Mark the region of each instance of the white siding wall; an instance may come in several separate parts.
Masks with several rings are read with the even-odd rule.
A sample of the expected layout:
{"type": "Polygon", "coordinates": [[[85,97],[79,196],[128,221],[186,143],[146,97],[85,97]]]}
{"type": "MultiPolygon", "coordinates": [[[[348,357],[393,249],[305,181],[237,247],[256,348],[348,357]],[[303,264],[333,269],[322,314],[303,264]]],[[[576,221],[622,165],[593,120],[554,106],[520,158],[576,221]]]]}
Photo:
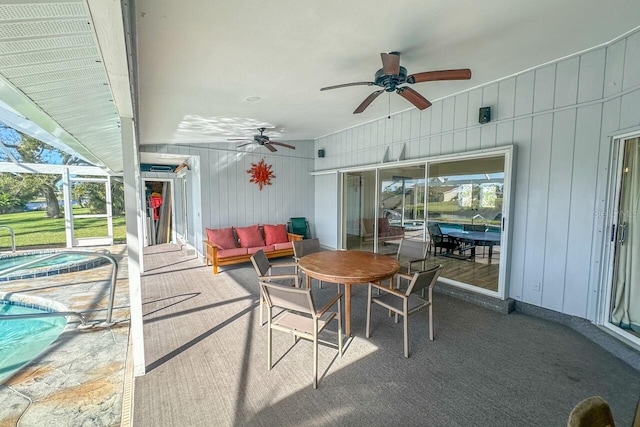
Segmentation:
{"type": "MultiPolygon", "coordinates": [[[[514,204],[511,216],[513,231],[510,275],[507,280],[510,297],[549,309],[594,320],[597,306],[596,296],[600,285],[600,268],[604,233],[602,216],[596,213],[604,212],[612,135],[640,129],[640,31],[609,45],[435,102],[432,107],[421,112],[414,109],[318,139],[315,149],[324,148],[327,157],[315,160],[315,170],[327,170],[382,162],[387,148],[392,162],[404,147],[404,159],[414,159],[514,144],[516,146],[514,204]],[[492,107],[492,121],[484,125],[478,125],[478,109],[485,106],[492,107]]],[[[330,200],[336,197],[335,189],[328,185],[316,185],[316,200],[330,200]]],[[[330,224],[326,219],[323,225],[337,230],[339,212],[330,224]]],[[[417,88],[428,97],[429,82],[417,88]]],[[[327,179],[319,175],[318,182],[327,179]]]]}
{"type": "Polygon", "coordinates": [[[296,146],[296,150],[281,148],[275,154],[261,147],[256,147],[255,151],[230,150],[225,144],[172,145],[142,145],[141,151],[190,155],[190,185],[194,194],[188,201],[195,211],[191,213],[192,222],[189,229],[189,242],[202,252],[199,242],[204,238],[204,228],[216,228],[234,226],[240,227],[255,224],[278,224],[285,223],[292,217],[306,217],[310,222],[313,230],[314,204],[314,180],[309,174],[313,167],[313,141],[286,141],[290,144],[296,146]],[[270,186],[266,186],[260,191],[257,185],[249,182],[250,176],[247,172],[253,163],[259,162],[263,158],[270,165],[275,176],[270,186]]]}

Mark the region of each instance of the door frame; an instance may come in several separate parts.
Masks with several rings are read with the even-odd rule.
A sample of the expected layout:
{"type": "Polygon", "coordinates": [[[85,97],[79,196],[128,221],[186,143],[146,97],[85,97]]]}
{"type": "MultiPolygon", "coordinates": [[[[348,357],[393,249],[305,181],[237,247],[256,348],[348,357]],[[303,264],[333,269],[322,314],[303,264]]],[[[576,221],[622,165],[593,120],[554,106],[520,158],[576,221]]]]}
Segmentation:
{"type": "MultiPolygon", "coordinates": [[[[173,178],[158,178],[144,177],[142,187],[144,189],[147,182],[168,182],[170,187],[171,202],[171,219],[172,223],[171,232],[171,241],[176,242],[176,230],[175,201],[175,191],[174,193],[175,179],[173,178]]],[[[147,239],[151,236],[147,236],[147,228],[145,223],[143,227],[143,242],[147,242],[150,243],[146,246],[151,246],[150,241],[147,239]]],[[[145,213],[143,216],[146,222],[146,216],[148,212],[148,208],[147,201],[143,199],[143,205],[145,208],[145,213]]],[[[146,199],[143,191],[142,198],[146,199]]]]}
{"type": "Polygon", "coordinates": [[[618,225],[618,214],[617,210],[619,205],[622,182],[624,152],[625,142],[630,139],[640,138],[640,130],[629,133],[613,136],[611,148],[609,182],[605,208],[604,212],[596,213],[604,216],[604,230],[608,231],[603,235],[602,249],[602,268],[598,310],[596,320],[596,324],[603,327],[607,331],[636,349],[640,350],[640,338],[615,325],[610,322],[611,307],[613,287],[613,281],[615,273],[615,250],[618,225]]]}

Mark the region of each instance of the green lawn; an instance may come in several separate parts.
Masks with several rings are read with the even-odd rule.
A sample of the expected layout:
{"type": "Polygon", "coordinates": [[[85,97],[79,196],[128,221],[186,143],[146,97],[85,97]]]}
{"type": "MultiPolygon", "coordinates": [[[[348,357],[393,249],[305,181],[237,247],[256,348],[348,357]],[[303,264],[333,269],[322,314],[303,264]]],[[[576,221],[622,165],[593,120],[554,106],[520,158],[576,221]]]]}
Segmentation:
{"type": "MultiPolygon", "coordinates": [[[[47,218],[44,211],[25,212],[0,215],[0,226],[8,226],[14,229],[17,249],[23,249],[27,247],[62,247],[66,246],[65,225],[65,218],[47,218]]],[[[107,218],[74,218],[75,238],[107,236],[107,218]]],[[[125,220],[124,216],[113,217],[113,224],[114,242],[126,242],[125,220]]],[[[10,234],[8,230],[0,228],[0,251],[11,247],[10,234]]],[[[89,213],[87,209],[76,207],[73,212],[76,215],[89,213]]]]}

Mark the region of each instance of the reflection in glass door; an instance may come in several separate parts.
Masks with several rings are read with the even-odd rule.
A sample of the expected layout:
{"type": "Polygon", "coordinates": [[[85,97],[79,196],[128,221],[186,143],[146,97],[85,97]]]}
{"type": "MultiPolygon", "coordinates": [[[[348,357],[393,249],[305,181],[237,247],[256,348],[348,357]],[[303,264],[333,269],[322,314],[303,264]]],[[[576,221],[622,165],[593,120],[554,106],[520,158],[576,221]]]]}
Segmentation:
{"type": "Polygon", "coordinates": [[[616,230],[613,241],[614,257],[613,278],[609,322],[614,325],[640,338],[640,281],[638,263],[640,259],[640,228],[637,222],[637,217],[640,211],[640,138],[635,138],[624,141],[623,146],[622,166],[620,172],[618,195],[616,230]]]}
{"type": "Polygon", "coordinates": [[[378,252],[393,254],[397,251],[399,242],[403,237],[418,240],[424,240],[425,165],[425,164],[413,166],[405,166],[396,168],[380,169],[379,176],[380,189],[379,198],[378,241],[378,252]]]}
{"type": "Polygon", "coordinates": [[[505,179],[505,155],[434,163],[429,163],[427,191],[427,229],[431,244],[431,255],[438,258],[444,267],[442,277],[488,290],[497,292],[499,283],[500,248],[502,240],[503,198],[505,179]]]}
{"type": "Polygon", "coordinates": [[[343,245],[345,249],[373,251],[373,246],[375,235],[374,225],[375,221],[375,171],[364,171],[360,172],[349,172],[344,174],[343,229],[343,245]]]}

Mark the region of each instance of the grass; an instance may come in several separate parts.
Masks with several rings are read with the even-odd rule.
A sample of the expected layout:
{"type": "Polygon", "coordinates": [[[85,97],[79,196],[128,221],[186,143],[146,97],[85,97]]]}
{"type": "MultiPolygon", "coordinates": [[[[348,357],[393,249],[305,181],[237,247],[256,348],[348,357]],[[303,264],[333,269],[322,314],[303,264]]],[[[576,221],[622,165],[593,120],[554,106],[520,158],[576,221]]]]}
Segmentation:
{"type": "MultiPolygon", "coordinates": [[[[17,250],[29,247],[62,247],[66,245],[65,218],[47,218],[44,211],[30,211],[24,212],[0,215],[0,226],[8,226],[14,229],[17,250]]],[[[101,237],[107,235],[107,218],[74,218],[74,234],[75,238],[90,237],[101,237]]],[[[124,216],[113,217],[113,224],[114,242],[126,242],[125,220],[124,216]]],[[[11,247],[10,231],[4,229],[0,229],[0,251],[11,247]]],[[[88,209],[75,206],[73,215],[88,214],[88,209]]]]}

